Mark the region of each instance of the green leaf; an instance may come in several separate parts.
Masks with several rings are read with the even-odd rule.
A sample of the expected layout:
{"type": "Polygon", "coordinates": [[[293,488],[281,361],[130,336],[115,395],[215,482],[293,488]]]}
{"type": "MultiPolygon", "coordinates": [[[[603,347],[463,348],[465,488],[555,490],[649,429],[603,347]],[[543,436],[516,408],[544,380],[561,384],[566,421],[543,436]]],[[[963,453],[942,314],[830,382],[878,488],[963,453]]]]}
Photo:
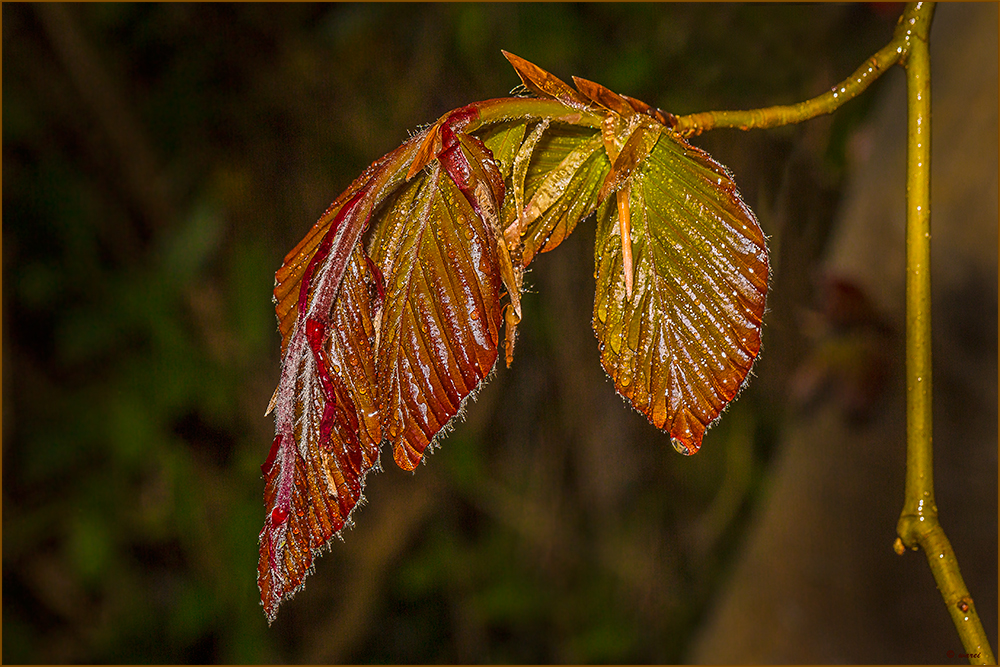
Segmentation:
{"type": "Polygon", "coordinates": [[[602,365],[614,380],[619,393],[656,426],[667,431],[679,452],[692,455],[700,447],[703,434],[742,387],[758,354],[768,275],[768,261],[764,237],[752,212],[742,200],[728,171],[705,153],[664,129],[648,157],[630,175],[626,203],[631,218],[631,243],[635,281],[631,298],[627,298],[618,205],[611,196],[599,208],[596,250],[597,284],[593,325],[600,344],[602,365]]]}
{"type": "Polygon", "coordinates": [[[512,122],[494,124],[477,133],[485,145],[491,152],[498,165],[501,176],[506,180],[510,177],[515,155],[521,145],[525,135],[526,127],[526,121],[514,121],[512,122]]]}
{"type": "Polygon", "coordinates": [[[536,254],[554,249],[573,231],[578,223],[592,213],[597,207],[600,188],[610,168],[610,162],[604,152],[599,131],[562,124],[554,124],[547,135],[539,142],[528,170],[525,186],[526,200],[523,260],[526,267],[536,254]]]}

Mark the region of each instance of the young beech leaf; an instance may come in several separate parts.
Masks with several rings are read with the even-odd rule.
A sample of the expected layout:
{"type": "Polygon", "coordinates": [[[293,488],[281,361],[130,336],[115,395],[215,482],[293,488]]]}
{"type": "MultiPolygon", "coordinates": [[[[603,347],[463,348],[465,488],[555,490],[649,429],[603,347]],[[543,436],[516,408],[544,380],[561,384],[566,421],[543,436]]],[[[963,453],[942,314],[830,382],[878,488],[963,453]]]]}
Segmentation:
{"type": "MultiPolygon", "coordinates": [[[[496,246],[497,233],[489,218],[481,217],[448,175],[444,166],[434,163],[423,179],[411,181],[390,202],[383,223],[374,230],[371,243],[372,258],[383,268],[387,286],[376,355],[377,390],[382,411],[382,421],[397,465],[412,471],[422,458],[424,450],[459,411],[462,404],[492,369],[498,355],[501,273],[496,246]]],[[[469,184],[484,185],[471,170],[469,184]]],[[[485,199],[495,196],[487,187],[485,199]]]]}
{"type": "Polygon", "coordinates": [[[582,219],[598,209],[596,328],[603,364],[621,394],[658,427],[668,431],[679,451],[696,452],[704,431],[743,385],[758,351],[768,269],[763,236],[725,169],[670,131],[672,116],[592,82],[575,78],[576,89],[527,61],[505,53],[525,85],[542,99],[516,98],[488,100],[452,111],[374,163],[339,196],[285,260],[275,277],[274,298],[282,344],[282,375],[267,412],[275,411],[276,434],[264,465],[266,517],[260,536],[258,582],[267,619],[272,622],[282,601],[301,589],[317,555],[348,525],[363,495],[366,474],[380,466],[381,445],[390,443],[397,466],[414,470],[496,366],[502,321],[506,362],[511,364],[524,270],[538,253],[554,249],[582,219]]]}
{"type": "Polygon", "coordinates": [[[266,481],[264,499],[268,512],[260,538],[258,583],[268,620],[273,622],[279,602],[299,589],[312,568],[313,556],[345,526],[362,493],[365,476],[378,462],[382,434],[378,409],[373,349],[374,329],[371,293],[378,278],[367,266],[362,248],[355,246],[344,275],[342,286],[327,327],[306,324],[311,335],[293,337],[285,356],[282,379],[292,377],[294,397],[278,400],[278,433],[262,470],[266,481]]]}
{"type": "Polygon", "coordinates": [[[576,225],[596,209],[601,185],[610,169],[610,162],[602,146],[600,132],[592,129],[567,126],[556,126],[540,141],[528,170],[525,185],[526,204],[522,223],[523,263],[526,267],[536,254],[553,250],[575,229],[576,225]]]}
{"type": "Polygon", "coordinates": [[[664,129],[646,158],[633,168],[619,194],[626,198],[607,198],[599,209],[596,249],[597,285],[593,323],[600,345],[602,364],[623,396],[656,426],[669,432],[676,450],[688,455],[698,451],[704,433],[744,384],[761,345],[761,327],[769,270],[764,237],[751,210],[744,204],[728,171],[705,153],[664,129]],[[627,294],[619,219],[623,201],[629,213],[634,282],[631,296],[627,294]]]}
{"type": "Polygon", "coordinates": [[[588,104],[587,99],[582,95],[564,82],[548,72],[524,59],[505,51],[501,51],[515,69],[524,84],[530,91],[543,98],[553,98],[573,108],[585,108],[588,104]]]}
{"type": "Polygon", "coordinates": [[[501,241],[498,215],[504,196],[504,181],[482,141],[461,131],[476,113],[468,108],[456,111],[375,163],[337,199],[276,273],[275,301],[283,343],[282,375],[271,406],[276,412],[276,436],[264,466],[266,518],[260,539],[258,582],[267,618],[273,621],[280,602],[300,589],[315,557],[346,524],[361,498],[366,473],[379,465],[379,445],[387,439],[401,468],[414,469],[423,452],[494,366],[497,355],[501,289],[505,275],[514,284],[513,268],[501,241]],[[406,176],[418,159],[427,162],[408,182],[406,176]],[[430,160],[419,151],[430,142],[438,144],[430,160]],[[370,225],[372,237],[366,249],[362,236],[370,225]]]}

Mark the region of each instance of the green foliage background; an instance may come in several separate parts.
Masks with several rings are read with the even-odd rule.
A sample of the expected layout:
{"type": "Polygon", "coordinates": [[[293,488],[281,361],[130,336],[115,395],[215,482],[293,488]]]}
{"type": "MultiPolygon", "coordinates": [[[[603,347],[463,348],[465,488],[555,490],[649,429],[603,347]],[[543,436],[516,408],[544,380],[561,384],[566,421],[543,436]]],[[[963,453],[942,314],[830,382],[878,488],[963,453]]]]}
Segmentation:
{"type": "Polygon", "coordinates": [[[306,587],[267,628],[256,590],[257,536],[263,520],[261,465],[272,439],[272,422],[262,414],[278,376],[279,341],[270,298],[273,272],[330,201],[368,164],[403,141],[408,131],[470,101],[506,95],[518,82],[499,49],[515,52],[562,77],[583,76],[677,114],[793,102],[821,93],[889,39],[896,14],[867,5],[387,4],[87,4],[56,8],[3,4],[4,417],[3,462],[3,662],[679,662],[731,565],[780,432],[787,378],[803,351],[792,311],[811,297],[809,268],[824,247],[842,179],[846,138],[868,107],[862,98],[830,119],[764,133],[715,132],[697,141],[730,168],[777,250],[765,354],[756,379],[690,460],[674,454],[667,439],[622,405],[600,369],[591,322],[593,226],[585,223],[557,252],[540,257],[529,274],[524,320],[512,370],[501,369],[455,430],[413,477],[399,472],[384,452],[385,472],[371,477],[357,527],[320,560],[306,587]],[[775,225],[776,192],[794,158],[808,164],[794,225],[775,225]]]}

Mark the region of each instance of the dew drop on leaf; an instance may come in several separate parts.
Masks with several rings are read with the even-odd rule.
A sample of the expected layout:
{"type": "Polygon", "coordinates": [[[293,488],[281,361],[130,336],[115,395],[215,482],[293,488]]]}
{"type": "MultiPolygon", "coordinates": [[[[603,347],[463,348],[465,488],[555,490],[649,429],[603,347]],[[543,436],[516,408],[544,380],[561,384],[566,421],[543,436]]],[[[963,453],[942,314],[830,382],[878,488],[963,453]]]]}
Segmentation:
{"type": "Polygon", "coordinates": [[[617,355],[620,354],[622,343],[621,336],[619,335],[612,334],[609,341],[613,352],[617,355]]]}

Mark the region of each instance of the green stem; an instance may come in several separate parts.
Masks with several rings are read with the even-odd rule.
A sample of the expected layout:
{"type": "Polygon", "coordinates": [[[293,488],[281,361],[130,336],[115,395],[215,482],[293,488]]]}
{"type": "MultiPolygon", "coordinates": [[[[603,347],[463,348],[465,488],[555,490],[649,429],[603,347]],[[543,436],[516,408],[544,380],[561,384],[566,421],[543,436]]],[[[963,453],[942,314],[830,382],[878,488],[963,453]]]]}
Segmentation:
{"type": "Polygon", "coordinates": [[[745,111],[713,111],[679,117],[675,130],[688,137],[718,127],[765,128],[801,122],[833,111],[865,90],[875,79],[896,63],[905,67],[907,75],[908,113],[906,258],[907,263],[906,300],[907,465],[904,506],[897,526],[898,538],[894,546],[899,555],[907,548],[923,550],[971,664],[995,664],[995,659],[973,601],[962,578],[955,555],[939,521],[933,487],[932,422],[930,236],[930,66],[928,38],[935,7],[933,2],[907,3],[890,42],[841,83],[822,95],[798,104],[745,111]]]}
{"type": "Polygon", "coordinates": [[[929,24],[933,11],[933,3],[907,3],[894,33],[892,40],[864,63],[849,77],[831,88],[828,92],[809,100],[792,105],[771,107],[744,111],[712,111],[693,114],[680,117],[674,129],[685,136],[696,135],[715,128],[761,129],[802,122],[834,111],[846,102],[860,94],[890,67],[901,62],[906,50],[910,33],[916,22],[929,24]]]}
{"type": "Polygon", "coordinates": [[[904,506],[897,527],[898,536],[897,553],[906,547],[923,549],[941,594],[958,632],[971,664],[995,664],[995,660],[973,601],[962,578],[954,552],[939,522],[933,487],[930,242],[930,184],[931,96],[928,38],[933,9],[931,5],[925,15],[904,17],[906,42],[902,54],[907,77],[908,115],[906,248],[907,261],[906,297],[907,466],[904,506]]]}

